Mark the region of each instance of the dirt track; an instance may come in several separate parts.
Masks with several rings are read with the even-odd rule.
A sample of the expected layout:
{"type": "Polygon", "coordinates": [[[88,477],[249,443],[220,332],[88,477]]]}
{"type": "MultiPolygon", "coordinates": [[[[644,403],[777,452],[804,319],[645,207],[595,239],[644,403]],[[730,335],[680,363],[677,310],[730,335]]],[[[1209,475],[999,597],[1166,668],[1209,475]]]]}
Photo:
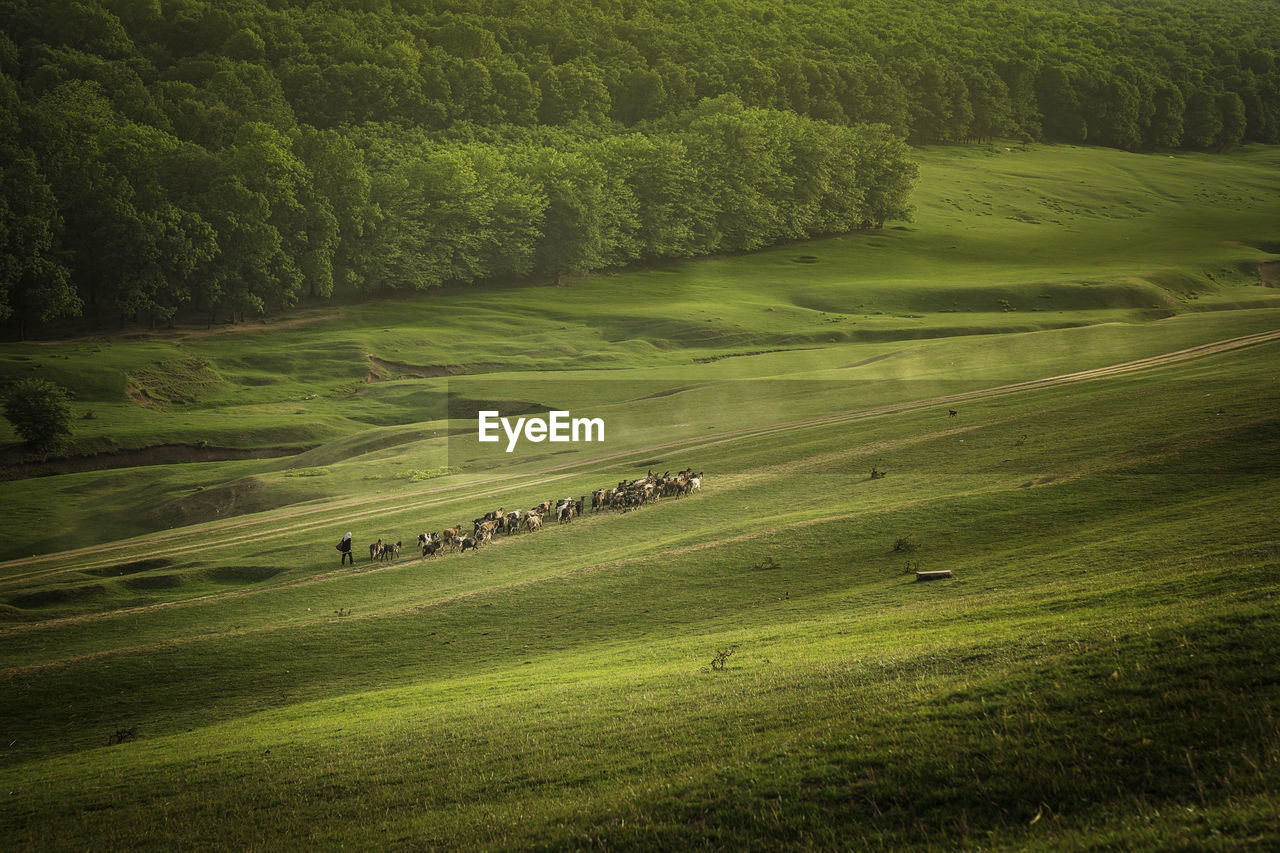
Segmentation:
{"type": "MultiPolygon", "coordinates": [[[[400,497],[372,497],[354,501],[299,508],[273,514],[271,528],[263,530],[261,521],[248,516],[215,523],[218,540],[242,550],[246,543],[274,540],[289,532],[314,528],[319,519],[341,509],[346,521],[381,516],[392,503],[396,510],[423,509],[457,499],[458,493],[465,491],[468,497],[487,497],[519,487],[550,484],[617,459],[647,452],[692,451],[719,444],[925,408],[942,407],[966,401],[1141,372],[1280,339],[1279,330],[1220,341],[1105,367],[991,388],[739,430],[608,454],[532,473],[489,477],[432,491],[416,499],[400,497]]],[[[280,583],[232,590],[177,601],[7,626],[0,630],[2,636],[176,607],[184,607],[348,576],[396,569],[398,564],[379,564],[326,571],[280,583]]],[[[111,553],[126,549],[136,555],[138,539],[131,544],[82,549],[22,561],[31,564],[49,561],[64,561],[91,554],[100,559],[12,576],[5,583],[118,563],[111,553]]],[[[209,551],[209,544],[175,544],[165,548],[162,543],[190,538],[190,529],[144,538],[157,545],[146,552],[152,557],[181,557],[209,551]]],[[[225,635],[217,633],[170,639],[158,644],[108,650],[85,657],[90,659],[191,642],[225,635]]],[[[749,532],[680,547],[677,552],[700,550],[729,542],[749,540],[765,534],[749,532]]],[[[564,573],[570,575],[598,571],[649,559],[646,554],[583,567],[564,573]]],[[[420,611],[476,594],[465,591],[390,612],[420,611]]],[[[4,671],[5,677],[66,665],[78,657],[4,671]]],[[[786,527],[801,527],[838,520],[842,515],[791,522],[786,527]]],[[[246,633],[277,629],[279,625],[231,632],[246,633]]]]}
{"type": "Polygon", "coordinates": [[[10,561],[7,568],[34,567],[30,572],[8,575],[0,585],[58,573],[110,566],[138,552],[140,542],[147,542],[147,557],[183,558],[227,547],[242,549],[250,543],[277,541],[291,533],[330,523],[334,512],[341,511],[344,525],[382,516],[390,509],[397,511],[426,509],[457,499],[461,493],[476,499],[493,496],[518,488],[548,485],[638,454],[679,452],[687,455],[707,447],[926,408],[951,406],[964,402],[1147,371],[1252,346],[1280,340],[1280,329],[1218,341],[1159,355],[1098,368],[966,392],[741,429],[608,453],[529,473],[488,475],[454,485],[433,487],[419,495],[376,496],[304,506],[273,512],[269,528],[253,514],[200,525],[209,534],[201,542],[191,543],[192,527],[119,542],[10,561]],[[50,563],[65,564],[44,570],[35,567],[50,563]],[[64,563],[79,560],[72,568],[64,563]]]}

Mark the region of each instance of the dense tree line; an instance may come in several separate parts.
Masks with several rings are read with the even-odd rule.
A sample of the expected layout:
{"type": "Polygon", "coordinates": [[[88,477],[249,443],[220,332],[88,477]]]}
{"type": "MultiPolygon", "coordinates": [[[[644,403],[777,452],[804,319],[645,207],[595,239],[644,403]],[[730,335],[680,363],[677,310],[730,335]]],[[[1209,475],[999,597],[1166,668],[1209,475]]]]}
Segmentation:
{"type": "Polygon", "coordinates": [[[0,0],[0,317],[18,326],[81,313],[162,323],[183,310],[247,313],[315,297],[524,275],[558,276],[646,260],[754,248],[778,241],[871,226],[905,216],[914,171],[903,145],[1015,136],[1116,146],[1219,148],[1245,141],[1280,142],[1280,80],[1275,2],[996,0],[776,4],[760,0],[334,0],[288,3],[264,0],[0,0]]]}

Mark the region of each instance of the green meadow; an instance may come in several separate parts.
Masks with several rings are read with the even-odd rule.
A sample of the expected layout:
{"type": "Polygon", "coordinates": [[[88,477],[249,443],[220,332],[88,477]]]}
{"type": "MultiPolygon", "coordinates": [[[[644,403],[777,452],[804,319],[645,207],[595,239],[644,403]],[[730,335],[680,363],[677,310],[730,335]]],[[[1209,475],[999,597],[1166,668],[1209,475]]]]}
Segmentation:
{"type": "Polygon", "coordinates": [[[1272,849],[1280,846],[1280,610],[1280,232],[1280,149],[1250,146],[1224,155],[1144,154],[1062,146],[1003,144],[922,150],[914,220],[876,231],[544,285],[509,281],[365,303],[306,306],[245,323],[147,333],[113,329],[0,347],[0,377],[43,376],[72,390],[76,417],[69,462],[36,465],[0,424],[6,535],[0,543],[0,829],[12,849],[581,849],[1272,849]],[[703,471],[698,493],[498,539],[471,553],[420,557],[417,534],[658,472],[703,471]],[[476,440],[477,410],[527,417],[557,409],[606,421],[604,442],[489,444],[476,440]],[[395,561],[371,561],[365,546],[379,538],[405,544],[395,561]],[[333,544],[354,532],[356,565],[340,567],[333,544]],[[915,572],[946,569],[952,578],[921,583],[915,572]]]}

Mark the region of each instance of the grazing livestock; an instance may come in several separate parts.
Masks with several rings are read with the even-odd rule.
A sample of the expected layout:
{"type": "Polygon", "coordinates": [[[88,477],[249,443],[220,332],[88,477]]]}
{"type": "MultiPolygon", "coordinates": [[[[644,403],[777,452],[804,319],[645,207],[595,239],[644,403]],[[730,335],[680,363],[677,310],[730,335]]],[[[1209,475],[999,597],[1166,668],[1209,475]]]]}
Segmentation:
{"type": "Polygon", "coordinates": [[[477,526],[473,536],[481,542],[486,542],[491,541],[494,533],[500,522],[498,519],[492,519],[483,522],[477,526]]]}
{"type": "MultiPolygon", "coordinates": [[[[593,514],[610,508],[626,512],[665,497],[682,497],[700,490],[704,473],[688,468],[673,475],[667,470],[660,477],[650,470],[643,478],[618,480],[616,487],[596,489],[587,495],[546,500],[526,511],[517,510],[508,512],[501,507],[473,520],[472,535],[463,535],[463,524],[457,524],[438,533],[428,532],[417,534],[417,546],[423,557],[435,556],[447,548],[451,551],[479,550],[480,545],[493,542],[495,534],[501,532],[509,536],[521,531],[535,532],[541,530],[548,515],[554,512],[559,524],[567,523],[577,517],[585,517],[588,504],[593,514]]],[[[380,538],[369,546],[370,560],[394,561],[402,546],[402,541],[390,542],[380,538]]]]}
{"type": "Polygon", "coordinates": [[[574,514],[574,501],[570,498],[566,498],[557,503],[556,510],[558,523],[565,523],[570,521],[574,514]]]}
{"type": "Polygon", "coordinates": [[[516,510],[507,513],[501,521],[500,528],[508,536],[518,532],[522,521],[523,515],[522,511],[516,510]]]}

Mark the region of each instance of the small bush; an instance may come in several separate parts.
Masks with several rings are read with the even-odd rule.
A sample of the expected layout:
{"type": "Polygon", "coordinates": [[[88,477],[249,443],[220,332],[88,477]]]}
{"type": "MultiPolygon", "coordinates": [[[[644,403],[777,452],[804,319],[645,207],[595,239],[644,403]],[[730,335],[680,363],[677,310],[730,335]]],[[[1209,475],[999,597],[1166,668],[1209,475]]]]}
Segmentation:
{"type": "Polygon", "coordinates": [[[19,435],[37,452],[46,455],[60,444],[65,436],[70,436],[72,415],[67,390],[49,381],[36,378],[27,378],[15,382],[6,393],[3,405],[4,414],[19,435]]]}
{"type": "Polygon", "coordinates": [[[914,552],[918,547],[914,540],[908,537],[898,537],[893,544],[892,550],[896,553],[907,553],[914,552]]]}
{"type": "Polygon", "coordinates": [[[137,739],[137,727],[119,727],[109,736],[108,745],[117,745],[132,741],[137,739]]]}
{"type": "Polygon", "coordinates": [[[722,671],[726,668],[726,664],[729,657],[735,653],[737,646],[735,645],[717,651],[711,662],[710,667],[712,671],[722,671]]]}

